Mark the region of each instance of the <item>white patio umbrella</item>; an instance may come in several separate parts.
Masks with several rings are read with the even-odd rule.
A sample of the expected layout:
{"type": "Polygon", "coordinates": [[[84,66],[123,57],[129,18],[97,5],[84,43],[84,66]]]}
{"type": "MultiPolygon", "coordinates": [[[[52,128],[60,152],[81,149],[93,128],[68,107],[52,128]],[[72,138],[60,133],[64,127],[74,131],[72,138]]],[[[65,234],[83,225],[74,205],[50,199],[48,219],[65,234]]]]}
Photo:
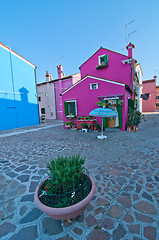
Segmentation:
{"type": "Polygon", "coordinates": [[[102,117],[102,128],[101,135],[97,137],[100,139],[104,139],[108,137],[104,135],[103,134],[103,117],[113,117],[117,117],[117,113],[114,111],[108,108],[97,108],[93,110],[88,114],[91,116],[93,116],[102,117]]]}

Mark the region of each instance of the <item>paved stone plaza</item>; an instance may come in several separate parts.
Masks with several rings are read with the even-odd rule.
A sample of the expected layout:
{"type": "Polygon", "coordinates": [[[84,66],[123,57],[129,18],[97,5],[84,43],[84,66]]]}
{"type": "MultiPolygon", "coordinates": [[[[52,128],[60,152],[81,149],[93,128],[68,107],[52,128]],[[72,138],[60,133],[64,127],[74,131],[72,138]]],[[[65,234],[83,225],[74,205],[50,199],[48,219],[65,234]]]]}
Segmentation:
{"type": "Polygon", "coordinates": [[[53,239],[64,240],[80,240],[131,239],[136,240],[143,239],[159,240],[159,234],[159,138],[158,134],[159,130],[159,114],[146,115],[147,121],[141,124],[138,132],[123,132],[107,129],[104,134],[109,137],[103,141],[96,138],[99,133],[87,133],[76,131],[64,130],[61,121],[54,121],[33,127],[0,132],[0,239],[5,240],[32,240],[36,239],[41,240],[53,239]],[[93,199],[83,214],[76,218],[70,223],[66,221],[60,221],[49,218],[38,209],[34,203],[33,198],[35,189],[40,178],[46,171],[46,164],[50,159],[60,155],[69,155],[71,154],[79,154],[86,158],[86,166],[90,172],[96,183],[96,192],[93,199]]]}

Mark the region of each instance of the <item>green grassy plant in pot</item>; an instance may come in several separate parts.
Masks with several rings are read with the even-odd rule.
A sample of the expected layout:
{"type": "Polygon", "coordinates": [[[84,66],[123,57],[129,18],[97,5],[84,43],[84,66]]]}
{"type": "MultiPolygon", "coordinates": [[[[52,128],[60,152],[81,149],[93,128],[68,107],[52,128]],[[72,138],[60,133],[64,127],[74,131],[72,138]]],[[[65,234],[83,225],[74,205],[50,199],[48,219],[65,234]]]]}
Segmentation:
{"type": "Polygon", "coordinates": [[[38,208],[49,216],[53,218],[58,220],[62,220],[71,219],[76,217],[82,213],[87,206],[91,200],[95,192],[95,184],[93,179],[88,175],[88,171],[84,167],[85,159],[76,154],[72,156],[60,156],[50,161],[47,166],[48,170],[48,177],[43,180],[39,185],[36,190],[34,196],[34,200],[38,208]]]}
{"type": "Polygon", "coordinates": [[[65,126],[65,128],[71,128],[73,124],[73,122],[71,121],[67,121],[69,122],[64,122],[65,126]]]}

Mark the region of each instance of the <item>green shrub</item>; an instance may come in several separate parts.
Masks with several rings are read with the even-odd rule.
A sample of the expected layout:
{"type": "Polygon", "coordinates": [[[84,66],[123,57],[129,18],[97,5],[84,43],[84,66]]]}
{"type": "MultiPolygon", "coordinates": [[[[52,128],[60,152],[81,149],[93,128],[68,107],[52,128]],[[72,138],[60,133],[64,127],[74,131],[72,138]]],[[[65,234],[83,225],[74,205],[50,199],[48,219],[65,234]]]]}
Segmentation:
{"type": "Polygon", "coordinates": [[[98,129],[100,129],[100,126],[97,122],[94,126],[98,129]]]}
{"type": "Polygon", "coordinates": [[[64,122],[65,125],[72,125],[74,123],[71,121],[67,121],[69,122],[64,122]]]}
{"type": "Polygon", "coordinates": [[[83,126],[84,129],[87,129],[88,127],[86,123],[82,123],[81,126],[83,126]]]}
{"type": "Polygon", "coordinates": [[[80,157],[80,155],[74,155],[72,156],[68,156],[62,157],[64,156],[59,156],[56,158],[51,160],[47,165],[48,171],[49,169],[49,174],[51,178],[49,180],[49,184],[47,184],[48,188],[47,189],[47,193],[51,194],[61,192],[61,190],[64,192],[69,190],[75,187],[75,186],[79,181],[82,176],[82,172],[84,172],[84,167],[83,165],[85,161],[85,158],[80,157]]]}

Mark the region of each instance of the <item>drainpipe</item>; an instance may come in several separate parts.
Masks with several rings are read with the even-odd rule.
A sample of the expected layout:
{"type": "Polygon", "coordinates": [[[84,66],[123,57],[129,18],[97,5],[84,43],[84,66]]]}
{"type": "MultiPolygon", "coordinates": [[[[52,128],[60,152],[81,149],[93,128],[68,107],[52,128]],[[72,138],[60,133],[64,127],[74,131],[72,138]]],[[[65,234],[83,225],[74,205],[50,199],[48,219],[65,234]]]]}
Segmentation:
{"type": "Polygon", "coordinates": [[[34,70],[35,79],[36,93],[37,100],[38,108],[38,115],[39,125],[40,123],[40,118],[39,105],[38,98],[37,85],[37,78],[36,71],[37,67],[35,67],[34,70]]]}
{"type": "Polygon", "coordinates": [[[12,60],[11,53],[11,49],[9,48],[10,61],[11,71],[11,75],[12,83],[13,91],[14,105],[15,113],[16,125],[18,128],[18,120],[16,106],[15,91],[14,83],[13,70],[12,60]]]}
{"type": "Polygon", "coordinates": [[[55,119],[57,119],[57,114],[56,101],[56,96],[55,87],[55,83],[53,83],[54,92],[54,96],[55,108],[55,119]]]}

